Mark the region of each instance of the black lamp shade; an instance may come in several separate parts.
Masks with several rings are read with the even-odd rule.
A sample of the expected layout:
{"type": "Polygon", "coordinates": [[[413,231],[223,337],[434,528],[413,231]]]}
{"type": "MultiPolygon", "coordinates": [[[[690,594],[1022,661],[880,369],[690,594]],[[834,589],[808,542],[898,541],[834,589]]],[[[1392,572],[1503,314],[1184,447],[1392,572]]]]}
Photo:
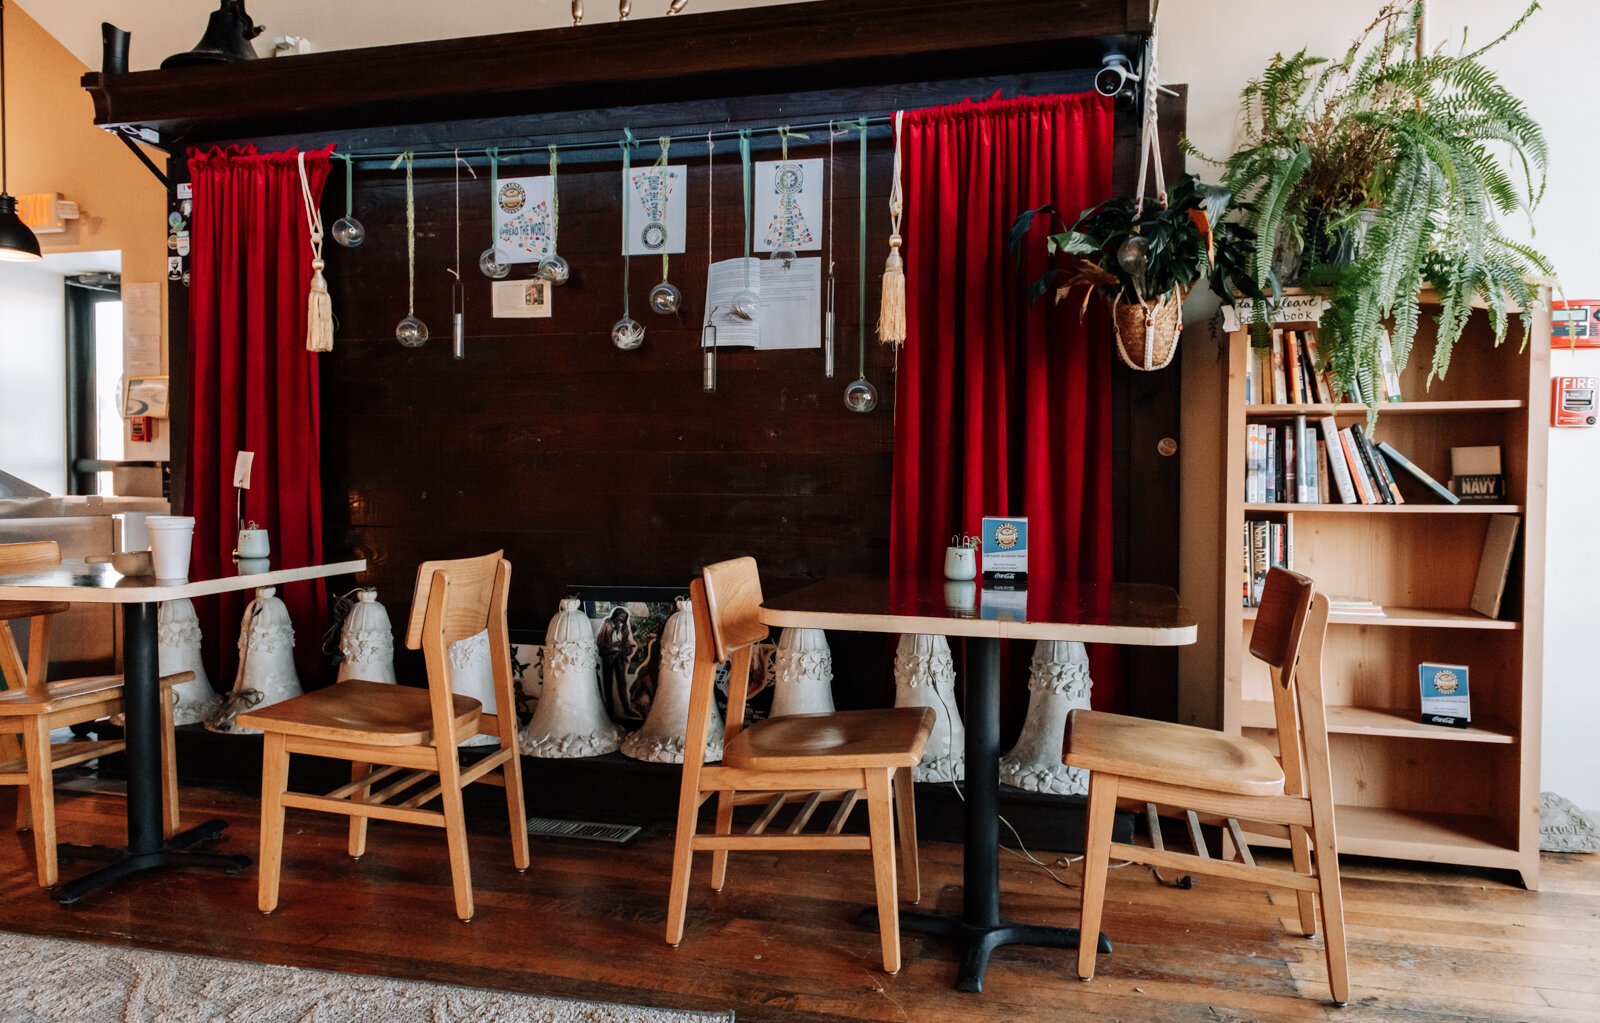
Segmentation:
{"type": "Polygon", "coordinates": [[[0,261],[32,261],[41,259],[40,245],[35,235],[18,215],[16,198],[0,192],[0,261]]]}

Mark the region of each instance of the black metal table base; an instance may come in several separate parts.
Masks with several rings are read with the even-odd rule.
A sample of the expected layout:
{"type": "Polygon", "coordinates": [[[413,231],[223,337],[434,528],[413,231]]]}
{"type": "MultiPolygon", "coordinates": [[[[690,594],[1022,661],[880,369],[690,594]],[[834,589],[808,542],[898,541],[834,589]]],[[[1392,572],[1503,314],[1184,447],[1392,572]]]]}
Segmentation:
{"type": "Polygon", "coordinates": [[[64,905],[71,905],[87,894],[136,873],[162,867],[181,867],[215,869],[235,876],[253,863],[249,856],[222,854],[195,850],[194,846],[219,839],[227,825],[227,821],[215,819],[176,834],[149,852],[137,853],[122,848],[65,844],[58,845],[58,856],[63,860],[103,861],[106,865],[60,886],[52,893],[55,900],[64,905]]]}
{"type": "MultiPolygon", "coordinates": [[[[899,915],[901,931],[936,935],[954,941],[962,952],[956,986],[958,991],[976,993],[982,991],[989,958],[993,951],[1001,946],[1018,944],[1054,948],[1077,949],[1081,935],[1077,928],[1058,927],[1002,922],[992,926],[976,926],[958,918],[934,913],[902,910],[899,915]]],[[[876,929],[878,925],[878,910],[869,907],[859,915],[857,922],[862,927],[876,929]]],[[[1111,941],[1102,933],[1099,937],[1098,950],[1102,953],[1112,953],[1111,941]]]]}

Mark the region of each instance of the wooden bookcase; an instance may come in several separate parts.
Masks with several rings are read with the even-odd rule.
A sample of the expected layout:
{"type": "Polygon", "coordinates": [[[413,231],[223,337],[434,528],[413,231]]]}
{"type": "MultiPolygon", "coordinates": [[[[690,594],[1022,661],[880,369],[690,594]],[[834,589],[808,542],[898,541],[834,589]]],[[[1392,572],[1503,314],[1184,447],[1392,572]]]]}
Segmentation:
{"type": "Polygon", "coordinates": [[[1446,377],[1425,388],[1435,312],[1425,305],[1421,332],[1402,381],[1406,402],[1382,405],[1374,439],[1388,441],[1440,482],[1448,481],[1450,447],[1498,444],[1507,480],[1507,504],[1445,504],[1403,473],[1398,481],[1407,503],[1393,506],[1248,504],[1244,501],[1246,425],[1333,414],[1341,426],[1366,420],[1362,405],[1246,405],[1244,384],[1250,338],[1243,329],[1228,337],[1221,568],[1224,670],[1223,727],[1276,748],[1268,675],[1247,650],[1256,611],[1242,606],[1243,522],[1294,516],[1294,567],[1331,596],[1365,597],[1385,606],[1385,618],[1332,615],[1324,658],[1339,849],[1349,854],[1517,870],[1529,890],[1539,885],[1538,818],[1548,424],[1550,413],[1550,322],[1547,296],[1526,339],[1516,318],[1506,341],[1496,349],[1486,311],[1475,310],[1446,377]],[[1490,514],[1519,515],[1523,522],[1499,619],[1489,619],[1468,608],[1490,514]],[[1423,660],[1469,665],[1473,726],[1462,730],[1419,722],[1417,664],[1423,660]]]}

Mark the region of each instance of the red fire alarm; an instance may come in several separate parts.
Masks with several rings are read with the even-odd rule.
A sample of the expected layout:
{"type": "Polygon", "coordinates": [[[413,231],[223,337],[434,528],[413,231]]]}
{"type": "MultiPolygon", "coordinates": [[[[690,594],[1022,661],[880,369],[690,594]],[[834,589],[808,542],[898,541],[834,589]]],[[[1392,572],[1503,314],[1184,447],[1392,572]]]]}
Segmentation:
{"type": "Polygon", "coordinates": [[[1552,349],[1580,349],[1600,347],[1600,299],[1571,299],[1552,301],[1552,349]]]}
{"type": "Polygon", "coordinates": [[[1590,376],[1558,376],[1553,379],[1552,422],[1553,427],[1576,428],[1595,427],[1600,410],[1597,406],[1597,395],[1600,391],[1600,377],[1590,376]]]}
{"type": "Polygon", "coordinates": [[[130,440],[136,442],[149,442],[154,440],[154,431],[153,418],[149,416],[136,416],[129,420],[130,428],[130,440]]]}

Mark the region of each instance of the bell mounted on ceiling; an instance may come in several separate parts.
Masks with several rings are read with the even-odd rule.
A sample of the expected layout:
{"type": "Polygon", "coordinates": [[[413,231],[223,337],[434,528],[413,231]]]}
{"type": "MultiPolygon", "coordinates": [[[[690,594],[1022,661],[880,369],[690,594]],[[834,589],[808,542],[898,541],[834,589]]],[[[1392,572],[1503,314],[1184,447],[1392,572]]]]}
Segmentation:
{"type": "Polygon", "coordinates": [[[262,33],[264,27],[254,24],[246,10],[244,0],[221,0],[219,9],[211,13],[206,31],[198,44],[191,50],[171,56],[162,62],[161,68],[165,69],[257,59],[258,55],[250,41],[262,33]]]}

